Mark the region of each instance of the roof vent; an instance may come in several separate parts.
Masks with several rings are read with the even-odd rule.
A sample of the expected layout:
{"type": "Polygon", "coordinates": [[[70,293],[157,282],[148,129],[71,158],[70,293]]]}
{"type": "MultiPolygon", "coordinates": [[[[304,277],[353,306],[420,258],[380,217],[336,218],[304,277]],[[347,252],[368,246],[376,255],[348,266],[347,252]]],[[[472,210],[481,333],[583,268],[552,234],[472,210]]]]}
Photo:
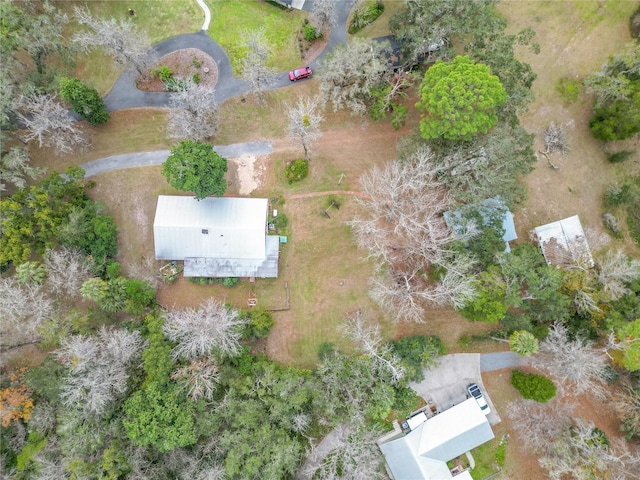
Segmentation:
{"type": "Polygon", "coordinates": [[[202,234],[208,234],[209,232],[209,230],[207,229],[203,229],[201,230],[202,234]]]}

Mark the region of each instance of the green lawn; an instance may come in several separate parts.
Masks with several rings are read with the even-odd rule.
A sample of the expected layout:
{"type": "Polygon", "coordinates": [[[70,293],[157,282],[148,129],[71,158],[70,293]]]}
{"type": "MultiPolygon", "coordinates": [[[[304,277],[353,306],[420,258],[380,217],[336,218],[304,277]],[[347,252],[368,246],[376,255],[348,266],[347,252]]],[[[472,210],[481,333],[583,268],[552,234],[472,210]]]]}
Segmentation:
{"type": "MultiPolygon", "coordinates": [[[[201,27],[204,20],[204,15],[202,11],[194,0],[148,1],[139,0],[125,1],[116,0],[110,1],[74,1],[67,0],[54,2],[57,7],[68,15],[71,21],[67,27],[66,36],[71,37],[78,26],[73,20],[73,7],[87,5],[94,16],[102,18],[131,19],[141,30],[147,34],[153,44],[179,34],[198,31],[201,27]],[[129,17],[128,8],[134,9],[135,16],[129,17]]],[[[119,66],[115,65],[111,59],[100,51],[96,51],[89,54],[79,53],[75,59],[75,66],[73,74],[98,90],[100,94],[105,95],[116,81],[122,70],[119,66]]]]}
{"type": "Polygon", "coordinates": [[[269,65],[280,71],[288,70],[298,65],[300,61],[300,57],[296,47],[296,35],[300,28],[307,13],[296,10],[282,10],[268,3],[254,0],[205,0],[212,13],[212,20],[208,32],[211,37],[223,47],[229,56],[235,72],[240,73],[240,61],[245,54],[243,40],[247,32],[253,31],[263,28],[270,48],[270,56],[269,65]]]}

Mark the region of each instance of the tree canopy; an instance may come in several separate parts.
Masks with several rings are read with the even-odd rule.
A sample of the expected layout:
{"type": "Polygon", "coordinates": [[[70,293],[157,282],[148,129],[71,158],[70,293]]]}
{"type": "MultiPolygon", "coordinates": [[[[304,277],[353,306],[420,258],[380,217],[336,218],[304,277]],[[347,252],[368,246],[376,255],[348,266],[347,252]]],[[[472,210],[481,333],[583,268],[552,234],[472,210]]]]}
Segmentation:
{"type": "Polygon", "coordinates": [[[109,118],[105,103],[98,93],[97,90],[86,85],[76,78],[61,77],[60,82],[59,94],[61,99],[71,104],[73,110],[87,120],[90,124],[95,125],[101,124],[107,122],[109,118]]]}
{"type": "Polygon", "coordinates": [[[171,149],[171,153],[163,165],[162,172],[171,186],[180,190],[193,192],[198,200],[205,198],[210,195],[221,196],[225,193],[227,185],[224,175],[227,171],[227,160],[216,153],[209,144],[186,140],[171,149]]]}
{"type": "Polygon", "coordinates": [[[508,97],[498,77],[492,74],[486,65],[474,63],[468,56],[459,56],[449,63],[439,61],[427,70],[420,88],[421,100],[416,106],[423,111],[420,129],[422,137],[426,139],[468,140],[480,133],[487,133],[498,120],[497,109],[507,102],[508,97]]]}

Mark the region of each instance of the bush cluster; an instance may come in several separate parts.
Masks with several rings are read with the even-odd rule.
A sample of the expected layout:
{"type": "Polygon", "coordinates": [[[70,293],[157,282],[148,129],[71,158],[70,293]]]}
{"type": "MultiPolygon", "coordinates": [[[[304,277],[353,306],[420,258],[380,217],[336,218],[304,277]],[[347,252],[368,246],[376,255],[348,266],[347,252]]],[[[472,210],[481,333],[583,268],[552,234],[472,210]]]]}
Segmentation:
{"type": "Polygon", "coordinates": [[[367,5],[363,5],[362,7],[358,7],[354,10],[353,15],[349,23],[348,31],[350,34],[354,34],[363,28],[372,23],[384,13],[384,7],[383,3],[377,1],[377,0],[367,5]]]}
{"type": "Polygon", "coordinates": [[[300,160],[295,160],[289,163],[285,169],[285,173],[289,184],[291,184],[302,180],[308,176],[308,161],[305,159],[298,159],[300,160]]]}
{"type": "Polygon", "coordinates": [[[512,370],[511,383],[521,394],[526,399],[531,399],[541,403],[545,403],[551,399],[556,395],[556,388],[553,382],[548,378],[544,376],[535,374],[528,374],[518,370],[512,370]]]}

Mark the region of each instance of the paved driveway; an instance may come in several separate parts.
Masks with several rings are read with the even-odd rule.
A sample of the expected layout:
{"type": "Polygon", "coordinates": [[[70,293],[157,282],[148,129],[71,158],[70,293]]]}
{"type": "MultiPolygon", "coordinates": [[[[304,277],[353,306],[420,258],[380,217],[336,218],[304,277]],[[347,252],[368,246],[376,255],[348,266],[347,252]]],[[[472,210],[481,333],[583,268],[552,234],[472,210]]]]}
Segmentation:
{"type": "Polygon", "coordinates": [[[425,380],[418,383],[411,383],[410,386],[427,402],[431,401],[437,408],[441,412],[466,400],[467,396],[466,388],[469,383],[478,383],[491,409],[488,419],[492,425],[502,421],[497,413],[488,393],[484,387],[481,376],[481,370],[480,366],[481,354],[452,354],[441,357],[439,364],[431,369],[425,371],[425,380]]]}

